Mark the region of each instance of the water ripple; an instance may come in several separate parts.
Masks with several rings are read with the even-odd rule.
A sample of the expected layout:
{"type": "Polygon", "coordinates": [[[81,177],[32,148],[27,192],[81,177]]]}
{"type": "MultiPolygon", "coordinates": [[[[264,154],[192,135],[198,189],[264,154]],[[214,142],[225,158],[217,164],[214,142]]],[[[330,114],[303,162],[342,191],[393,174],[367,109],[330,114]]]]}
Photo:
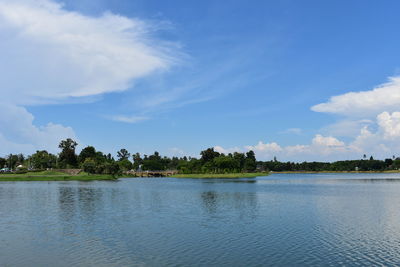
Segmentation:
{"type": "Polygon", "coordinates": [[[42,183],[0,183],[0,266],[212,266],[398,266],[400,262],[400,187],[399,178],[394,175],[346,176],[315,175],[286,176],[282,179],[277,175],[260,178],[247,182],[214,181],[162,179],[125,179],[117,183],[94,182],[90,183],[68,182],[42,183]]]}

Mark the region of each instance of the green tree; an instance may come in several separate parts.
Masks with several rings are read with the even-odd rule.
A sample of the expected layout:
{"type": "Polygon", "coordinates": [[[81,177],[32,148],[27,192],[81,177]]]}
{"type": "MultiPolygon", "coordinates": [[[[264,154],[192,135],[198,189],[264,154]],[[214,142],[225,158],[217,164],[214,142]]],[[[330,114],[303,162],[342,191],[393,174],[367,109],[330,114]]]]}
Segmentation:
{"type": "Polygon", "coordinates": [[[242,153],[234,152],[233,157],[237,162],[239,166],[239,172],[241,172],[243,170],[245,162],[245,155],[242,153]]]}
{"type": "Polygon", "coordinates": [[[136,153],[132,156],[133,160],[133,168],[134,170],[138,170],[140,165],[143,164],[143,160],[140,155],[139,153],[136,153]]]}
{"type": "Polygon", "coordinates": [[[82,167],[85,172],[92,174],[96,172],[96,162],[91,158],[86,158],[84,162],[82,163],[82,167]]]}
{"type": "Polygon", "coordinates": [[[156,171],[165,170],[167,167],[170,161],[170,160],[165,157],[163,159],[160,155],[159,152],[155,151],[154,154],[150,155],[151,156],[144,155],[144,159],[142,161],[143,170],[147,170],[156,171]]]}
{"type": "Polygon", "coordinates": [[[235,172],[239,167],[239,162],[234,159],[233,157],[225,156],[220,156],[213,159],[214,163],[214,164],[218,171],[219,172],[235,172]]]}
{"type": "Polygon", "coordinates": [[[392,168],[398,170],[400,169],[400,159],[398,158],[393,161],[392,168]]]}
{"type": "Polygon", "coordinates": [[[122,171],[126,171],[131,170],[133,166],[131,162],[127,159],[123,159],[125,160],[120,160],[116,163],[120,166],[119,167],[122,171]]]}
{"type": "Polygon", "coordinates": [[[31,167],[35,169],[41,169],[52,168],[56,167],[57,158],[56,155],[49,153],[45,150],[41,150],[43,151],[37,151],[29,157],[28,158],[29,163],[30,161],[30,166],[27,167],[31,167]]]}
{"type": "Polygon", "coordinates": [[[23,164],[25,160],[25,156],[21,153],[17,155],[18,159],[18,164],[23,164]]]}
{"type": "Polygon", "coordinates": [[[115,161],[113,159],[113,158],[108,159],[108,157],[100,151],[97,151],[95,154],[95,155],[94,159],[97,164],[103,163],[108,161],[109,162],[115,161]]]}
{"type": "Polygon", "coordinates": [[[2,167],[3,169],[6,164],[6,162],[7,162],[5,158],[0,157],[0,170],[2,167]]]}
{"type": "Polygon", "coordinates": [[[215,151],[214,152],[214,148],[209,148],[201,152],[200,155],[201,155],[201,159],[203,162],[207,162],[211,161],[215,158],[220,156],[220,153],[215,151]]]}
{"type": "Polygon", "coordinates": [[[75,153],[75,149],[78,144],[73,139],[69,138],[65,140],[60,141],[59,148],[62,150],[59,156],[61,167],[77,167],[77,163],[78,163],[77,159],[77,155],[75,153]]]}
{"type": "Polygon", "coordinates": [[[96,156],[96,151],[94,147],[92,146],[88,146],[84,148],[83,148],[78,157],[79,163],[84,163],[87,158],[95,159],[97,155],[96,156]]]}
{"type": "Polygon", "coordinates": [[[6,162],[7,167],[11,169],[15,169],[16,166],[18,162],[18,155],[10,154],[9,154],[6,159],[7,163],[6,162]]]}
{"type": "Polygon", "coordinates": [[[250,150],[250,151],[246,153],[245,163],[244,165],[244,169],[247,171],[252,172],[256,170],[256,159],[254,151],[250,150]]]}
{"type": "Polygon", "coordinates": [[[117,156],[119,161],[128,160],[130,156],[130,153],[125,149],[119,149],[121,150],[117,152],[117,156]]]}
{"type": "Polygon", "coordinates": [[[121,172],[121,171],[118,164],[115,162],[108,162],[104,164],[103,174],[108,174],[113,176],[114,178],[117,174],[118,176],[121,172]]]}

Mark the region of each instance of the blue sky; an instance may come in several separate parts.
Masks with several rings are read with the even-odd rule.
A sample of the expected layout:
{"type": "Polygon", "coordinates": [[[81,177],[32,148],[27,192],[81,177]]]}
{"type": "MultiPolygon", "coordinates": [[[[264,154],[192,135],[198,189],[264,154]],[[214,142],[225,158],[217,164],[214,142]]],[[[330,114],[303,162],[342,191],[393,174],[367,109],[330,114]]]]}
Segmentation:
{"type": "Polygon", "coordinates": [[[259,159],[268,160],[276,156],[282,160],[328,160],[360,158],[364,154],[382,158],[394,156],[400,147],[400,107],[399,53],[400,39],[396,34],[400,21],[396,11],[400,8],[399,1],[373,2],[369,1],[237,1],[73,0],[56,1],[46,0],[0,0],[0,36],[5,42],[0,45],[0,54],[4,60],[0,65],[3,75],[0,79],[0,91],[3,95],[0,119],[0,153],[22,152],[30,153],[39,148],[57,152],[57,143],[61,138],[74,137],[81,146],[92,145],[105,152],[114,153],[121,148],[147,155],[156,150],[165,155],[197,155],[200,150],[211,147],[223,152],[255,150],[259,159]]]}

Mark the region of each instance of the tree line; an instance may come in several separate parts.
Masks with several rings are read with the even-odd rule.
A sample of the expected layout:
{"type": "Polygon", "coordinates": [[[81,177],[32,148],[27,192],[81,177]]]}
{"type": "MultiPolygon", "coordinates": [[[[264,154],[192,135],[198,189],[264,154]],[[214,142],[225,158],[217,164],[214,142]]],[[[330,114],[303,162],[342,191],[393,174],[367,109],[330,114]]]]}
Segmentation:
{"type": "Polygon", "coordinates": [[[190,157],[173,157],[161,156],[157,151],[150,155],[142,155],[138,153],[131,154],[127,149],[119,149],[116,160],[110,153],[106,154],[91,146],[84,147],[78,155],[76,152],[77,142],[71,139],[66,139],[59,142],[60,153],[56,154],[49,153],[45,150],[37,151],[33,154],[26,157],[21,154],[15,155],[11,154],[3,158],[0,158],[0,167],[4,167],[15,170],[18,166],[23,165],[19,169],[33,170],[56,169],[67,169],[80,168],[89,173],[98,174],[117,174],[126,171],[136,170],[145,171],[153,171],[176,170],[183,174],[194,173],[223,173],[246,172],[255,172],[257,164],[255,154],[252,150],[246,153],[235,153],[226,155],[218,152],[211,148],[201,151],[200,158],[190,157]]]}
{"type": "Polygon", "coordinates": [[[330,171],[334,172],[339,171],[379,171],[400,170],[400,158],[393,157],[382,160],[376,160],[371,156],[368,160],[364,155],[364,159],[354,160],[348,160],[332,162],[304,162],[300,163],[290,162],[282,162],[275,160],[268,161],[264,162],[258,162],[258,166],[265,170],[277,172],[290,171],[310,171],[315,172],[330,171]]]}
{"type": "Polygon", "coordinates": [[[198,173],[233,173],[263,171],[272,171],[276,172],[289,171],[373,171],[396,170],[400,169],[400,158],[393,157],[383,160],[376,160],[371,156],[368,160],[365,154],[361,160],[351,160],[331,162],[304,162],[300,163],[292,162],[281,162],[275,159],[270,161],[257,161],[253,151],[249,151],[245,153],[236,152],[227,154],[217,152],[213,148],[209,148],[200,152],[200,158],[190,157],[173,157],[161,156],[157,151],[150,155],[142,155],[138,153],[131,154],[127,149],[119,149],[116,160],[110,153],[106,154],[97,150],[92,146],[88,146],[82,149],[78,155],[76,152],[77,142],[69,138],[60,142],[59,145],[60,152],[57,154],[50,153],[45,150],[37,151],[33,154],[26,157],[22,154],[11,154],[3,158],[0,156],[0,167],[5,167],[14,170],[19,166],[19,169],[34,170],[55,169],[65,169],[80,168],[89,173],[98,174],[116,174],[131,170],[140,171],[153,171],[176,170],[183,174],[198,173]]]}

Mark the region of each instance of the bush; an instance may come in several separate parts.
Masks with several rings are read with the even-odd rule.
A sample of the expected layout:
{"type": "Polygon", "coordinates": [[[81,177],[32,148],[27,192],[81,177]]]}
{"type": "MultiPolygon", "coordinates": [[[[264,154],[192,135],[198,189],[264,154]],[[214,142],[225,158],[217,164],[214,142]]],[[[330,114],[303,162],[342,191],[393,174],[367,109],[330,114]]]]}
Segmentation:
{"type": "Polygon", "coordinates": [[[121,173],[119,165],[115,162],[111,162],[113,163],[105,163],[104,166],[103,174],[107,174],[115,176],[121,173]]]}
{"type": "Polygon", "coordinates": [[[32,169],[34,170],[29,170],[29,172],[34,172],[32,173],[39,172],[47,171],[44,169],[32,169]]]}
{"type": "Polygon", "coordinates": [[[114,162],[107,162],[103,164],[101,164],[96,166],[95,171],[95,173],[100,174],[104,174],[116,176],[115,175],[121,174],[121,171],[119,166],[118,163],[114,162]]]}
{"type": "Polygon", "coordinates": [[[90,158],[86,158],[83,164],[82,165],[84,171],[90,174],[94,174],[96,171],[96,164],[94,160],[90,158]]]}

